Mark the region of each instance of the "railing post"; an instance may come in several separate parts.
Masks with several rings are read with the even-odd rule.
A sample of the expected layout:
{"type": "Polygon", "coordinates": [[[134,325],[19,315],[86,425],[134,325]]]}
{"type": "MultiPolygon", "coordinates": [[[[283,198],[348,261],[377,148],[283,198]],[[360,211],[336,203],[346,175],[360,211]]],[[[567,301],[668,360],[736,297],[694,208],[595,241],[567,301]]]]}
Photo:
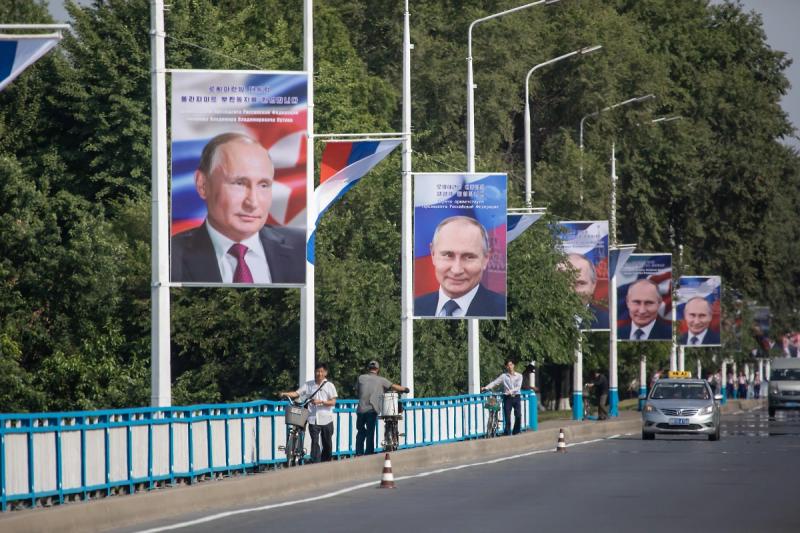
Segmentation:
{"type": "Polygon", "coordinates": [[[63,504],[64,499],[63,486],[63,471],[62,448],[62,438],[61,427],[64,420],[60,418],[56,420],[56,432],[55,436],[56,452],[56,486],[58,491],[59,503],[63,504]]]}

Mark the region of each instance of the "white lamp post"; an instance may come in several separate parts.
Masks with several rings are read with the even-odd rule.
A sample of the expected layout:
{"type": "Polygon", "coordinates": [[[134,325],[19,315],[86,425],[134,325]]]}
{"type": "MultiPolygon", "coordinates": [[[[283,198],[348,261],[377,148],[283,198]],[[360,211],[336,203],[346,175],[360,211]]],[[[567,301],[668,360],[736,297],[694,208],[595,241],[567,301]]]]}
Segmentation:
{"type": "MultiPolygon", "coordinates": [[[[475,173],[474,97],[474,92],[472,56],[472,32],[474,27],[481,23],[528,8],[540,5],[546,5],[558,2],[560,0],[539,0],[475,20],[470,25],[468,31],[467,83],[467,173],[475,173]]],[[[480,393],[479,344],[479,321],[475,319],[467,319],[468,339],[468,393],[475,394],[480,393]]]]}
{"type": "Polygon", "coordinates": [[[531,142],[531,121],[529,91],[529,84],[531,75],[537,70],[544,67],[577,55],[589,54],[602,48],[601,44],[590,47],[585,47],[554,58],[542,63],[538,64],[529,70],[526,76],[525,83],[525,113],[524,117],[525,135],[525,183],[526,187],[525,192],[526,206],[531,208],[532,200],[532,165],[531,142]]]}
{"type": "Polygon", "coordinates": [[[655,94],[647,94],[647,95],[631,98],[586,115],[580,120],[579,135],[580,163],[580,181],[583,182],[583,166],[584,140],[584,126],[586,119],[594,117],[604,112],[635,103],[644,101],[655,98],[655,94]]]}

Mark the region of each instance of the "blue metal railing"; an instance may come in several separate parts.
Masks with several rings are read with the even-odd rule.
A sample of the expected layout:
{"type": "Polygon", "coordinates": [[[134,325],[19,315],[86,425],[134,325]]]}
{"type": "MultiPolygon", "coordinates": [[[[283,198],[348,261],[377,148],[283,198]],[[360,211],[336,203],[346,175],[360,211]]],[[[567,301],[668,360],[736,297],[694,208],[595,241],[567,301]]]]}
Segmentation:
{"type": "MultiPolygon", "coordinates": [[[[205,477],[242,473],[284,463],[285,455],[279,448],[285,441],[284,402],[256,401],[250,403],[32,414],[0,414],[0,506],[4,512],[15,502],[33,506],[43,502],[61,503],[71,498],[84,500],[121,491],[131,493],[181,481],[192,483],[205,477]]],[[[401,448],[413,448],[482,437],[486,423],[484,405],[487,395],[462,395],[450,397],[408,399],[401,400],[405,412],[401,428],[401,448]]],[[[355,436],[356,400],[338,400],[335,410],[334,456],[340,458],[355,455],[355,436]]],[[[537,429],[537,400],[534,394],[524,391],[522,397],[523,430],[537,429]]],[[[377,451],[383,438],[383,424],[379,423],[375,438],[377,451]]]]}

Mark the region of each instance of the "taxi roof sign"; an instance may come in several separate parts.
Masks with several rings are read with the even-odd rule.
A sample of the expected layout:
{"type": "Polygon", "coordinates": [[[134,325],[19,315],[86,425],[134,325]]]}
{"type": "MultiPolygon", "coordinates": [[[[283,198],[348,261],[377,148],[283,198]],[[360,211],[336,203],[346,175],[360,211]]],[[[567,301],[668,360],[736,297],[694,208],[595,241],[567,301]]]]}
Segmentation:
{"type": "Polygon", "coordinates": [[[693,377],[691,371],[669,371],[668,374],[668,378],[673,379],[683,379],[689,378],[693,377]]]}

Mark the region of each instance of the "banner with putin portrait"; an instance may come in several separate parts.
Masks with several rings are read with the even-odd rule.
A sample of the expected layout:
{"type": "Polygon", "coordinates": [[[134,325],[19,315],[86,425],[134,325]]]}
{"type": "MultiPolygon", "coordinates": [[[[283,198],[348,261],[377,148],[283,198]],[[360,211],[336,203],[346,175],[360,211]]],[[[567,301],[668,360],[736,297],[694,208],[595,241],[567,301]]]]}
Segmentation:
{"type": "Polygon", "coordinates": [[[721,345],[721,276],[681,276],[678,282],[676,316],[678,323],[676,332],[679,345],[693,348],[697,348],[721,345]]]}
{"type": "Polygon", "coordinates": [[[457,319],[461,318],[506,319],[507,175],[499,173],[416,173],[414,179],[414,316],[422,318],[457,319]]]}
{"type": "Polygon", "coordinates": [[[595,317],[588,323],[581,323],[581,330],[601,331],[609,329],[608,295],[609,249],[609,230],[608,221],[560,221],[555,227],[555,235],[560,242],[559,249],[567,256],[564,268],[568,267],[575,272],[574,289],[595,317]]]}
{"type": "Polygon", "coordinates": [[[305,284],[307,96],[308,90],[307,73],[301,72],[210,71],[177,71],[172,73],[171,115],[172,134],[171,217],[171,282],[188,285],[246,287],[261,286],[299,286],[305,284]]]}
{"type": "Polygon", "coordinates": [[[617,341],[672,341],[672,258],[671,254],[631,254],[623,265],[617,270],[617,341]]]}

